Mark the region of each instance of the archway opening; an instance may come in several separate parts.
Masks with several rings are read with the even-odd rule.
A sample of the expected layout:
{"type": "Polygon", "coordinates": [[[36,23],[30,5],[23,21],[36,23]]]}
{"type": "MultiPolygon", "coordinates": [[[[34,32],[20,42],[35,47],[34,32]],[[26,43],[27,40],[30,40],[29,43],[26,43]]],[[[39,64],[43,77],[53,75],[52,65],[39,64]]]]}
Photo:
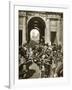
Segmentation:
{"type": "MultiPolygon", "coordinates": [[[[39,38],[39,42],[43,41],[44,43],[45,31],[45,23],[43,19],[39,17],[34,17],[30,19],[28,23],[28,30],[27,34],[28,38],[27,36],[28,40],[28,44],[31,40],[30,36],[31,37],[30,35],[32,34],[30,34],[32,30],[33,33],[35,31],[36,32],[40,34],[36,34],[40,36],[38,36],[39,38]],[[34,31],[33,31],[33,30],[34,30],[34,31]]],[[[33,36],[34,36],[34,35],[33,34],[33,36]]]]}
{"type": "Polygon", "coordinates": [[[38,30],[36,29],[32,29],[30,32],[30,40],[36,41],[38,44],[40,39],[40,34],[38,30]]]}

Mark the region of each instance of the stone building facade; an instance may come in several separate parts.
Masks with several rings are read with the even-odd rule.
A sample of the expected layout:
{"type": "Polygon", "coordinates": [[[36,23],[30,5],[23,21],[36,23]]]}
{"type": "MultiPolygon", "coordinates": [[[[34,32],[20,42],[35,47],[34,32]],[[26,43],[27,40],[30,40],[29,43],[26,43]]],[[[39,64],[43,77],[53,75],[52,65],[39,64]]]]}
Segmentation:
{"type": "Polygon", "coordinates": [[[19,11],[19,43],[20,45],[30,41],[30,34],[31,30],[36,29],[39,31],[40,35],[40,39],[43,38],[44,38],[44,42],[50,44],[51,46],[52,43],[56,43],[58,46],[59,44],[63,45],[63,13],[51,12],[43,12],[29,11],[19,11]]]}

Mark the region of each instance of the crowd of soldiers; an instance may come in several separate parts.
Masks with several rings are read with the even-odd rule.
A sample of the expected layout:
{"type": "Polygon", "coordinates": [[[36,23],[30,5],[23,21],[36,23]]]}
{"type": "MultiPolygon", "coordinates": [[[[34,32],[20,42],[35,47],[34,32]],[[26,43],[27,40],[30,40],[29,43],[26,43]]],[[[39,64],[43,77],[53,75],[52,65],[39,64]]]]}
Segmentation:
{"type": "Polygon", "coordinates": [[[32,77],[32,76],[35,72],[35,69],[30,70],[29,68],[32,64],[33,63],[37,64],[37,65],[39,68],[41,72],[40,71],[40,76],[41,78],[56,77],[63,77],[63,52],[62,47],[61,45],[51,44],[53,45],[48,45],[48,43],[46,44],[42,43],[38,44],[34,42],[30,42],[29,44],[27,43],[19,47],[19,77],[20,79],[24,79],[32,77]]]}

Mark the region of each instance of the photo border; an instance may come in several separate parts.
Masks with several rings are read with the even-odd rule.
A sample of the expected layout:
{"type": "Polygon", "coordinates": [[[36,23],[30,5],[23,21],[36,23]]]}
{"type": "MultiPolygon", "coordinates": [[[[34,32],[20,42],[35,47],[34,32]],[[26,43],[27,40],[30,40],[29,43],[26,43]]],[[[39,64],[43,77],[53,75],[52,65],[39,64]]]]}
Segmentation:
{"type": "MultiPolygon", "coordinates": [[[[64,34],[63,39],[64,39],[63,42],[64,45],[62,46],[66,47],[62,49],[64,49],[64,52],[70,51],[68,49],[67,42],[69,41],[70,43],[69,38],[68,36],[68,41],[66,41],[66,36],[68,33],[67,29],[70,29],[68,28],[69,26],[69,8],[67,7],[62,8],[60,4],[60,8],[59,6],[58,8],[54,6],[55,7],[39,6],[40,7],[36,6],[26,5],[22,4],[22,8],[20,3],[20,5],[16,3],[17,4],[10,2],[10,64],[9,62],[10,68],[10,80],[9,84],[10,82],[10,87],[19,87],[17,86],[22,87],[35,87],[39,86],[37,87],[42,86],[40,87],[47,86],[52,86],[56,85],[54,86],[58,85],[56,86],[60,85],[58,86],[68,85],[70,83],[70,79],[69,77],[70,71],[68,70],[70,66],[69,67],[70,63],[70,62],[67,61],[66,66],[64,64],[64,69],[66,69],[67,69],[67,71],[65,70],[65,74],[67,73],[67,76],[64,80],[63,78],[61,79],[60,77],[59,82],[54,82],[59,79],[57,78],[52,78],[52,81],[51,78],[41,79],[36,79],[38,80],[34,79],[29,79],[25,80],[25,78],[23,82],[23,80],[18,80],[17,78],[18,64],[17,66],[18,54],[17,56],[18,52],[18,38],[17,40],[18,36],[18,15],[17,17],[18,13],[18,10],[22,10],[23,8],[23,11],[25,7],[29,9],[28,10],[30,10],[30,8],[34,10],[34,7],[36,10],[36,8],[38,9],[37,12],[39,9],[37,8],[40,8],[40,11],[42,10],[42,11],[46,9],[47,10],[53,11],[51,10],[53,9],[56,13],[55,9],[59,10],[57,11],[61,10],[65,10],[62,12],[66,14],[62,14],[66,16],[64,16],[64,21],[62,21],[67,23],[63,23],[64,27],[63,28],[63,36],[64,34]],[[66,34],[65,32],[66,29],[66,34]],[[41,83],[38,83],[39,82],[41,83]]],[[[68,53],[66,53],[64,57],[64,63],[66,58],[67,60],[69,55],[66,54],[68,53]]],[[[27,11],[27,9],[25,10],[27,11]]]]}

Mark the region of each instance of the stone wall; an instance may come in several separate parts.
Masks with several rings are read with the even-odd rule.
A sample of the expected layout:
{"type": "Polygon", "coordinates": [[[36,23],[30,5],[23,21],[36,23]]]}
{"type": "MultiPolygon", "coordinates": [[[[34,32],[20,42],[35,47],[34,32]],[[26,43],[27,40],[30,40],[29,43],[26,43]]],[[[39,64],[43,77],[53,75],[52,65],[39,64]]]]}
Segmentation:
{"type": "Polygon", "coordinates": [[[27,41],[28,36],[27,35],[28,31],[27,28],[28,30],[27,26],[29,21],[30,20],[34,17],[39,17],[43,19],[46,25],[45,30],[45,43],[47,43],[51,44],[51,32],[56,32],[56,36],[57,44],[62,44],[63,46],[63,17],[62,13],[58,13],[48,12],[30,12],[26,11],[28,12],[20,11],[19,14],[19,30],[23,30],[23,39],[22,44],[26,43],[27,41]]]}

